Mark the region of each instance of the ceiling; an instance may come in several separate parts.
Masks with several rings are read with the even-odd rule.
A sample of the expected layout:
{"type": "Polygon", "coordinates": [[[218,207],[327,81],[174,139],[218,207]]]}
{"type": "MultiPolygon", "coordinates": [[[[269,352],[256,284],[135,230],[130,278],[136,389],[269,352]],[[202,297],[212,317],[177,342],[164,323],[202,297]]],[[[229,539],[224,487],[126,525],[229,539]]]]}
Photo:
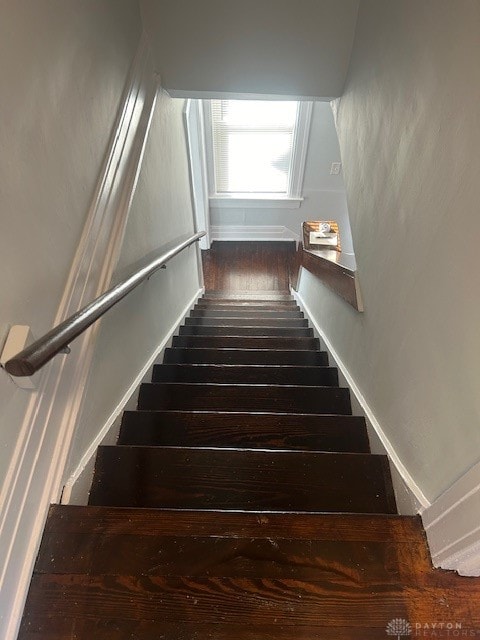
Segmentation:
{"type": "Polygon", "coordinates": [[[152,43],[156,67],[161,76],[163,85],[173,96],[230,97],[234,94],[253,94],[287,96],[301,96],[328,99],[341,95],[349,63],[355,29],[359,0],[210,0],[141,0],[143,23],[152,43]]]}

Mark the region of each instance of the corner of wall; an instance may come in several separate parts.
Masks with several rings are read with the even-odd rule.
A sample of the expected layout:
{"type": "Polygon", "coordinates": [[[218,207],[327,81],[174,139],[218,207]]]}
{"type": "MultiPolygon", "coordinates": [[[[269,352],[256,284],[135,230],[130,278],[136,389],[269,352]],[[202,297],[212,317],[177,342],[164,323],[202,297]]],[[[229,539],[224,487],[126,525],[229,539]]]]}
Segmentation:
{"type": "Polygon", "coordinates": [[[453,485],[442,494],[422,513],[422,517],[431,553],[434,566],[457,571],[460,575],[471,576],[480,576],[480,528],[478,516],[480,512],[480,461],[458,479],[453,485]]]}

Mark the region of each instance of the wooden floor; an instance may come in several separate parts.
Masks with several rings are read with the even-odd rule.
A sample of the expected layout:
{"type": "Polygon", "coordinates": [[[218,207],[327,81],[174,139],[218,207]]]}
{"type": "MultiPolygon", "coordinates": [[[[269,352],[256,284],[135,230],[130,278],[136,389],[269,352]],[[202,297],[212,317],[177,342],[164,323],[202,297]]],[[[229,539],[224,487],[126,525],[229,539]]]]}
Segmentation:
{"type": "Polygon", "coordinates": [[[420,518],[397,515],[387,457],[371,454],[364,418],[352,416],[349,391],[338,386],[338,374],[312,333],[303,314],[287,291],[292,246],[282,243],[216,243],[204,257],[208,292],[196,305],[160,364],[155,367],[152,382],[141,385],[138,410],[125,412],[117,446],[100,446],[88,506],[52,505],[37,561],[18,640],[378,640],[388,638],[480,637],[480,581],[432,568],[420,518]]]}
{"type": "MultiPolygon", "coordinates": [[[[311,640],[366,640],[387,638],[386,624],[400,617],[414,625],[459,623],[468,638],[480,629],[480,581],[432,569],[419,518],[377,515],[295,514],[225,512],[54,506],[52,510],[37,563],[26,614],[20,635],[21,639],[169,640],[311,640]]],[[[442,637],[437,628],[411,637],[442,637]]]]}
{"type": "Polygon", "coordinates": [[[265,290],[283,292],[289,292],[289,274],[291,266],[295,259],[295,242],[235,242],[214,242],[210,250],[201,252],[203,256],[204,278],[206,291],[224,290],[235,291],[256,291],[265,290]]]}

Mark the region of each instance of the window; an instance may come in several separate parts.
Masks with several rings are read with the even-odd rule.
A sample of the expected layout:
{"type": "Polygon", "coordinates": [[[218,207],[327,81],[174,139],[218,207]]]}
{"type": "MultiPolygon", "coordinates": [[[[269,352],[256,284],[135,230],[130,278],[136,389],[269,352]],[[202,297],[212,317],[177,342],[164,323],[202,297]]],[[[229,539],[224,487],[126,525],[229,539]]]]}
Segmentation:
{"type": "Polygon", "coordinates": [[[289,207],[300,206],[302,185],[312,103],[288,101],[234,100],[212,100],[205,103],[205,112],[210,200],[213,205],[232,206],[278,206],[280,202],[289,207]]]}

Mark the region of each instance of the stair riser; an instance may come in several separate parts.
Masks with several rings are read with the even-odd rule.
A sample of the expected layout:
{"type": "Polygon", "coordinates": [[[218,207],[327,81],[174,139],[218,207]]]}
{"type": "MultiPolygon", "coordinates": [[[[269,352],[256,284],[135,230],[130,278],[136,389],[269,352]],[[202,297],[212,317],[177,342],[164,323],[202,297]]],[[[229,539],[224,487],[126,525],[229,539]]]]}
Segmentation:
{"type": "Polygon", "coordinates": [[[202,296],[201,300],[225,300],[266,301],[294,301],[293,295],[277,292],[269,293],[260,291],[252,292],[213,292],[209,291],[202,296]]]}
{"type": "Polygon", "coordinates": [[[280,304],[276,305],[266,304],[255,304],[251,303],[245,304],[205,304],[197,303],[192,310],[205,312],[212,311],[223,311],[227,313],[235,311],[242,311],[256,313],[300,313],[301,311],[297,304],[280,304]]]}
{"type": "Polygon", "coordinates": [[[253,366],[183,365],[170,365],[164,364],[154,366],[152,382],[224,383],[229,384],[281,384],[315,386],[338,386],[338,371],[334,368],[310,367],[289,367],[273,366],[269,367],[253,366]]]}
{"type": "Polygon", "coordinates": [[[217,384],[150,383],[141,385],[138,402],[139,409],[230,411],[255,411],[336,414],[351,415],[350,397],[348,389],[323,387],[305,387],[237,385],[217,384]]]}
{"type": "Polygon", "coordinates": [[[274,311],[278,310],[293,311],[299,311],[300,309],[295,301],[278,301],[274,302],[264,301],[263,302],[257,301],[218,301],[220,302],[199,300],[193,309],[204,310],[216,309],[223,310],[248,310],[250,309],[262,311],[274,311]]]}
{"type": "Polygon", "coordinates": [[[205,318],[215,317],[222,318],[237,317],[239,318],[244,317],[286,319],[304,318],[303,312],[299,311],[276,310],[264,311],[257,310],[253,308],[245,309],[241,308],[236,310],[210,309],[195,309],[190,313],[190,317],[205,318]]]}
{"type": "Polygon", "coordinates": [[[131,411],[125,413],[122,420],[118,444],[123,445],[144,445],[167,446],[252,448],[369,453],[368,440],[364,418],[351,416],[326,416],[295,414],[290,415],[274,414],[224,413],[215,412],[131,411]]]}
{"type": "Polygon", "coordinates": [[[180,336],[236,336],[269,337],[313,337],[313,330],[310,328],[302,327],[298,328],[292,327],[271,327],[261,326],[257,327],[231,326],[202,326],[191,325],[181,327],[179,331],[180,336]]]}
{"type": "Polygon", "coordinates": [[[228,317],[216,316],[200,317],[202,316],[193,316],[189,318],[185,318],[185,325],[198,324],[220,326],[257,327],[308,327],[308,321],[304,318],[280,318],[276,317],[264,318],[258,318],[255,316],[232,316],[228,317]]]}
{"type": "Polygon", "coordinates": [[[298,337],[286,337],[282,338],[272,337],[224,337],[220,336],[216,337],[196,336],[174,336],[172,343],[172,347],[195,348],[226,348],[249,349],[310,350],[320,350],[319,340],[316,338],[298,337]]]}
{"type": "MultiPolygon", "coordinates": [[[[308,322],[301,313],[281,314],[275,313],[253,313],[250,311],[228,313],[224,312],[200,313],[192,311],[186,320],[190,321],[208,322],[212,320],[220,320],[224,322],[246,322],[248,319],[254,323],[267,324],[270,322],[287,322],[300,322],[299,326],[307,326],[308,322]]],[[[189,324],[195,324],[192,322],[189,324]]]]}
{"type": "Polygon", "coordinates": [[[201,348],[166,348],[164,358],[164,363],[195,364],[211,364],[278,365],[321,366],[328,366],[328,356],[326,352],[314,351],[279,350],[231,349],[219,348],[215,349],[201,348]]]}
{"type": "Polygon", "coordinates": [[[391,487],[385,483],[386,459],[382,456],[355,454],[342,454],[250,451],[141,447],[99,447],[89,504],[100,505],[171,508],[265,510],[320,512],[338,511],[368,513],[395,513],[395,506],[391,487]],[[142,469],[141,488],[130,479],[137,477],[137,469],[142,469]]]}
{"type": "Polygon", "coordinates": [[[206,305],[222,305],[249,306],[282,306],[287,305],[287,307],[297,306],[297,302],[292,299],[257,299],[253,298],[249,299],[233,299],[202,299],[198,300],[197,304],[201,305],[202,303],[206,305]]]}

